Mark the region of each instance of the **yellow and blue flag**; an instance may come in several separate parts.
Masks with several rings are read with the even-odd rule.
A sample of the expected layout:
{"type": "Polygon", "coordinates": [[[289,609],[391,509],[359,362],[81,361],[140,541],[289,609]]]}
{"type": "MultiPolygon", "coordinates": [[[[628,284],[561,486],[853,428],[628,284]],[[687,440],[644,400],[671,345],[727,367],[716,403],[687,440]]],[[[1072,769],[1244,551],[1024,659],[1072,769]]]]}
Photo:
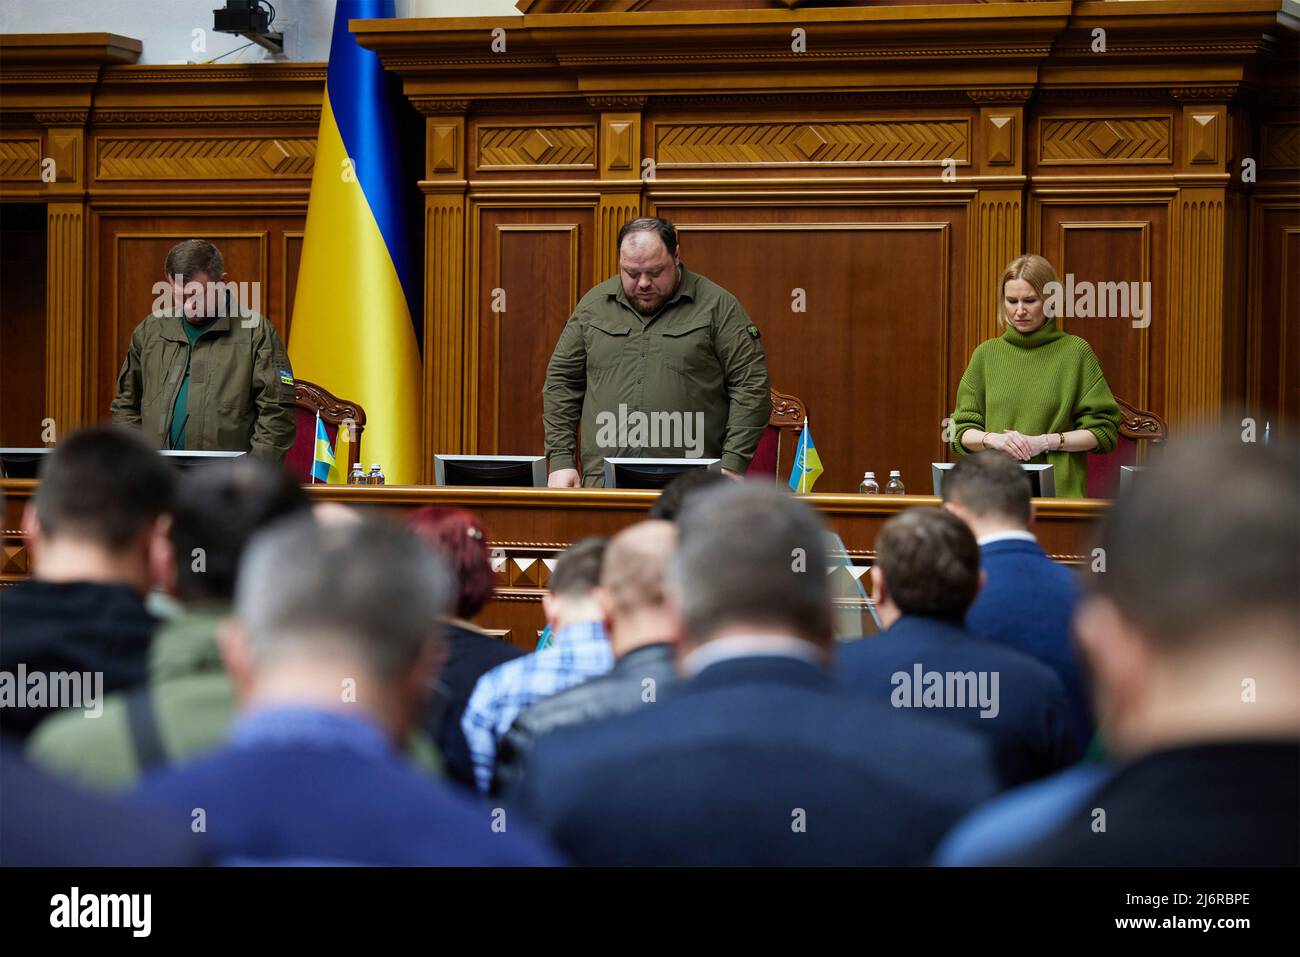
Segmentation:
{"type": "Polygon", "coordinates": [[[359,404],[366,410],[366,453],[383,467],[390,484],[412,484],[420,481],[422,436],[420,354],[410,303],[422,298],[409,274],[408,245],[395,107],[388,79],[376,54],[361,48],[347,28],[350,19],[395,17],[395,0],[338,0],[290,335],[289,352],[295,374],[359,404]]]}
{"type": "Polygon", "coordinates": [[[816,480],[823,473],[823,467],[818,453],[811,437],[807,419],[805,418],[804,425],[796,451],[792,471],[788,484],[792,491],[803,493],[811,492],[816,480]]]}
{"type": "Polygon", "coordinates": [[[316,430],[312,471],[313,481],[327,482],[335,463],[335,456],[330,444],[327,431],[321,418],[317,414],[316,421],[316,430]]]}

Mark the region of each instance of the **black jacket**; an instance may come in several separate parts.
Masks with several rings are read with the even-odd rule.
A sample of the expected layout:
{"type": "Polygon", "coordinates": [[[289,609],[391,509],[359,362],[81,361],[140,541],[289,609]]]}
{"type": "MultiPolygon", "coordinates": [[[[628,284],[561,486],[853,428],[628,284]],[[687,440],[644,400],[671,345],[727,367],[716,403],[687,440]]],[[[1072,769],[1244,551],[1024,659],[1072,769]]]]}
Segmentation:
{"type": "Polygon", "coordinates": [[[611,671],[530,706],[520,714],[504,737],[499,741],[492,794],[506,793],[515,785],[524,770],[527,758],[537,738],[559,728],[628,713],[647,703],[654,703],[673,690],[677,683],[673,647],[668,644],[654,644],[635,649],[618,659],[611,671]]]}
{"type": "Polygon", "coordinates": [[[443,756],[447,777],[471,789],[475,788],[472,759],[461,726],[463,713],[476,683],[484,673],[511,659],[522,656],[525,652],[510,643],[462,626],[449,624],[445,634],[450,647],[448,659],[440,675],[422,725],[436,743],[443,756]]]}
{"type": "Polygon", "coordinates": [[[23,739],[55,708],[16,706],[26,703],[33,688],[32,675],[43,674],[45,684],[52,673],[102,674],[102,694],[136,687],[147,681],[147,655],[158,620],[148,612],[141,597],[128,586],[81,582],[62,583],[33,580],[0,591],[0,668],[16,683],[21,668],[27,677],[26,688],[14,686],[20,701],[0,707],[0,729],[12,736],[23,739]]]}

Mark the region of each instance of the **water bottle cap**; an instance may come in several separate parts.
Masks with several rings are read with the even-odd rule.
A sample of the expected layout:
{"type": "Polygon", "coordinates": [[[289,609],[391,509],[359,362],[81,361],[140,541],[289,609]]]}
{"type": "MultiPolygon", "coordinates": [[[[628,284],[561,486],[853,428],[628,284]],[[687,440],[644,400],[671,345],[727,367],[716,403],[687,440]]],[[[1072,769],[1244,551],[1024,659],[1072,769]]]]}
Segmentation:
{"type": "Polygon", "coordinates": [[[875,474],[873,471],[868,471],[864,473],[864,478],[874,478],[875,474]]]}
{"type": "Polygon", "coordinates": [[[381,467],[379,463],[373,463],[371,467],[372,471],[376,470],[380,470],[381,467]]]}
{"type": "Polygon", "coordinates": [[[896,477],[900,476],[900,470],[891,470],[890,475],[892,477],[896,477]]]}

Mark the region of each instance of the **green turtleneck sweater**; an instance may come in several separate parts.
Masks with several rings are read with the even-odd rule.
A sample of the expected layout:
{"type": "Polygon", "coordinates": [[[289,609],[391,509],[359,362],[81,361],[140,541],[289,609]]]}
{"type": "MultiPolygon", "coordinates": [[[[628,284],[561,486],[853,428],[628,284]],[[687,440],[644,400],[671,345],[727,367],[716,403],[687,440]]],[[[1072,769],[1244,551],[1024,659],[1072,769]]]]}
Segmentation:
{"type": "MultiPolygon", "coordinates": [[[[1098,455],[1114,450],[1121,414],[1090,345],[1084,339],[1061,332],[1051,318],[1034,333],[1022,334],[1009,324],[1002,337],[985,341],[977,347],[959,384],[952,421],[954,428],[952,447],[956,454],[968,454],[961,442],[962,433],[972,428],[995,433],[1008,429],[1031,435],[1086,429],[1096,435],[1098,455]]],[[[1086,498],[1087,452],[1047,452],[1030,461],[1054,465],[1056,495],[1062,497],[1086,498]]]]}

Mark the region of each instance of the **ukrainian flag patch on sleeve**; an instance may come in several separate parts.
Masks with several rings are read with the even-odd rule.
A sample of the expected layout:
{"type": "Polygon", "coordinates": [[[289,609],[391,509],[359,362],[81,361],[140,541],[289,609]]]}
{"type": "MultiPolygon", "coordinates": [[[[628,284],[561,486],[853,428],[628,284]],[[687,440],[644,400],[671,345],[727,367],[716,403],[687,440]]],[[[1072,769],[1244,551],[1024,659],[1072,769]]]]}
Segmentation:
{"type": "Polygon", "coordinates": [[[284,385],[294,386],[294,380],[292,375],[289,370],[283,369],[279,371],[280,380],[284,385]]]}

